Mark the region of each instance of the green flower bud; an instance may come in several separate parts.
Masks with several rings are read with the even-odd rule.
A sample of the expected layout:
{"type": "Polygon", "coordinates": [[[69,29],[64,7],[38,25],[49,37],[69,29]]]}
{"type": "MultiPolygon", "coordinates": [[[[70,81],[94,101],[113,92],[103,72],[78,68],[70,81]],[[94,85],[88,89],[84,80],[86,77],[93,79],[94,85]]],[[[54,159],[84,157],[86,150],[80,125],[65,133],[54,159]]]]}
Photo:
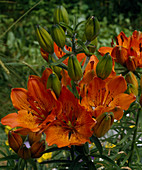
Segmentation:
{"type": "Polygon", "coordinates": [[[66,38],[65,33],[62,27],[61,26],[56,24],[57,25],[53,25],[51,31],[51,35],[56,44],[61,48],[63,48],[65,46],[65,42],[66,38]]]}
{"type": "Polygon", "coordinates": [[[98,136],[96,137],[101,137],[105,135],[106,131],[107,133],[108,131],[111,127],[114,121],[114,115],[111,111],[111,113],[106,113],[108,112],[104,113],[98,116],[96,119],[97,122],[93,128],[94,135],[98,136]]]}
{"type": "Polygon", "coordinates": [[[69,21],[68,14],[66,10],[63,6],[57,6],[54,11],[53,17],[55,25],[56,24],[60,24],[58,23],[63,22],[67,24],[68,26],[69,21]]]}
{"type": "Polygon", "coordinates": [[[94,40],[98,35],[100,31],[100,26],[99,22],[96,17],[93,16],[91,17],[87,20],[87,22],[85,26],[85,31],[86,39],[90,42],[94,40]]]}
{"type": "Polygon", "coordinates": [[[68,73],[71,79],[75,81],[76,81],[80,80],[83,75],[80,63],[79,62],[76,57],[77,56],[70,56],[68,60],[68,73]]]}
{"type": "Polygon", "coordinates": [[[36,33],[37,39],[40,45],[43,50],[50,54],[53,54],[54,52],[54,42],[51,36],[50,35],[45,29],[38,25],[36,31],[36,33]]]}
{"type": "MultiPolygon", "coordinates": [[[[61,72],[62,68],[58,66],[51,66],[51,69],[56,73],[59,78],[61,78],[61,72]]],[[[56,62],[56,60],[51,56],[49,56],[49,60],[53,61],[51,62],[56,62]]]]}
{"type": "Polygon", "coordinates": [[[61,90],[61,84],[57,75],[53,73],[49,75],[51,76],[48,77],[47,84],[47,89],[51,88],[53,90],[57,97],[59,97],[61,90]]]}
{"type": "Polygon", "coordinates": [[[127,87],[129,94],[132,93],[137,96],[138,94],[138,82],[136,77],[133,73],[133,71],[132,73],[131,71],[127,73],[125,79],[128,85],[128,89],[127,87]]]}
{"type": "Polygon", "coordinates": [[[106,79],[110,74],[112,70],[112,59],[109,53],[106,53],[100,60],[97,65],[96,68],[96,72],[98,77],[102,79],[106,79]]]}

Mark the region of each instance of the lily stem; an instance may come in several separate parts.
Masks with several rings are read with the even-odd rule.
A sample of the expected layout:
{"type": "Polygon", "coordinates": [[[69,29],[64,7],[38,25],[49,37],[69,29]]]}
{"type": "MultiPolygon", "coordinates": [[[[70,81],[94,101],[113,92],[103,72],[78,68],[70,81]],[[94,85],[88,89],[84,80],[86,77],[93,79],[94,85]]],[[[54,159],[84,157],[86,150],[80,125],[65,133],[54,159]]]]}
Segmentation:
{"type": "Polygon", "coordinates": [[[130,156],[128,160],[128,164],[130,167],[132,159],[134,152],[134,148],[136,140],[137,132],[138,128],[138,124],[139,118],[141,112],[141,108],[139,108],[137,114],[136,121],[136,125],[133,137],[133,139],[131,147],[131,152],[130,156]]]}

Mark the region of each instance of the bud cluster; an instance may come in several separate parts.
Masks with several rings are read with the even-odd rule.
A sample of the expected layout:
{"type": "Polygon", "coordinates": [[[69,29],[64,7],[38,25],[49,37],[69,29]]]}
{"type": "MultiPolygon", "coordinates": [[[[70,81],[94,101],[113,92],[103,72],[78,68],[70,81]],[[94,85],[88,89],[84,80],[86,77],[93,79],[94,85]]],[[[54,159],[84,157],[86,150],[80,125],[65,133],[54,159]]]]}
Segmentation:
{"type": "MultiPolygon", "coordinates": [[[[68,72],[69,77],[74,81],[78,81],[82,79],[84,67],[83,69],[82,67],[85,61],[85,57],[84,55],[85,53],[88,57],[90,56],[95,52],[97,45],[97,37],[99,34],[100,30],[100,26],[99,22],[96,17],[93,16],[88,19],[85,23],[85,28],[84,33],[85,41],[83,44],[77,43],[81,40],[78,41],[76,37],[77,33],[77,29],[80,24],[79,22],[76,26],[74,31],[69,25],[69,19],[68,14],[66,10],[63,6],[57,6],[54,11],[53,16],[54,22],[54,26],[53,24],[50,31],[49,29],[50,35],[47,30],[40,26],[37,26],[36,31],[37,39],[41,47],[41,53],[43,57],[48,63],[50,68],[52,68],[58,76],[60,79],[61,77],[60,75],[61,69],[66,69],[68,72]],[[62,57],[64,56],[65,54],[66,58],[60,62],[58,60],[62,57]],[[82,54],[83,54],[84,58],[78,57],[78,56],[82,54]],[[80,63],[84,60],[83,64],[80,63]],[[58,62],[58,64],[54,63],[58,62]],[[67,45],[68,43],[69,47],[67,45]]],[[[48,83],[48,85],[51,89],[51,84],[48,83]]],[[[56,91],[54,86],[52,89],[56,91]]],[[[58,97],[58,92],[56,92],[58,97]]]]}
{"type": "Polygon", "coordinates": [[[45,142],[44,140],[40,140],[41,138],[41,134],[38,134],[33,132],[29,132],[27,136],[28,138],[28,140],[25,140],[26,136],[20,134],[15,131],[9,131],[8,136],[8,141],[9,145],[18,155],[20,157],[25,160],[31,158],[38,158],[42,156],[42,153],[45,149],[45,142]]]}

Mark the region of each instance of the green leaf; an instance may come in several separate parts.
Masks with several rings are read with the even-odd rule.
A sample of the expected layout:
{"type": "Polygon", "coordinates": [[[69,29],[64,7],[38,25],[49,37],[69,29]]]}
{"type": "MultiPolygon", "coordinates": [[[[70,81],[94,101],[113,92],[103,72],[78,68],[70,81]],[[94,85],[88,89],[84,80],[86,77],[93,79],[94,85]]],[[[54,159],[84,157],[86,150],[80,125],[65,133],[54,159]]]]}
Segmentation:
{"type": "Polygon", "coordinates": [[[118,143],[117,144],[117,145],[121,145],[124,141],[125,142],[128,137],[130,137],[130,135],[131,135],[134,128],[130,130],[129,130],[127,134],[123,134],[125,135],[123,139],[118,143]]]}
{"type": "Polygon", "coordinates": [[[80,25],[85,23],[87,21],[82,21],[78,23],[75,27],[75,32],[77,29],[80,25]]]}
{"type": "Polygon", "coordinates": [[[92,135],[90,139],[91,142],[94,143],[99,151],[100,155],[102,155],[103,151],[102,145],[101,144],[99,140],[96,136],[92,135]]]}
{"type": "Polygon", "coordinates": [[[50,148],[46,150],[43,152],[42,153],[42,154],[56,151],[63,150],[68,150],[69,152],[69,148],[67,147],[57,148],[59,147],[53,147],[55,148],[50,148]]]}
{"type": "Polygon", "coordinates": [[[131,152],[129,152],[128,155],[127,154],[121,163],[121,165],[122,167],[129,158],[131,154],[131,152]]]}
{"type": "Polygon", "coordinates": [[[85,45],[81,40],[77,40],[77,43],[82,47],[86,54],[89,54],[89,50],[88,49],[85,45]]]}
{"type": "Polygon", "coordinates": [[[44,161],[38,164],[43,164],[56,163],[68,163],[68,164],[73,162],[69,160],[68,160],[46,160],[48,161],[44,161]]]}
{"type": "Polygon", "coordinates": [[[79,99],[79,95],[77,89],[76,90],[76,85],[73,80],[71,80],[72,90],[73,93],[76,98],[79,99]]]}
{"type": "Polygon", "coordinates": [[[36,162],[31,158],[31,159],[26,160],[33,166],[34,170],[37,170],[36,162]]]}
{"type": "Polygon", "coordinates": [[[139,124],[142,130],[142,109],[140,109],[140,113],[139,120],[139,124]]]}
{"type": "Polygon", "coordinates": [[[12,155],[0,158],[0,161],[4,161],[14,159],[19,159],[18,155],[14,154],[15,155],[12,155]]]}
{"type": "Polygon", "coordinates": [[[53,62],[49,65],[55,66],[60,64],[68,57],[70,56],[67,54],[65,55],[55,62],[53,62]]]}
{"type": "Polygon", "coordinates": [[[0,169],[5,169],[9,170],[15,168],[12,166],[0,166],[0,169]]]}
{"type": "Polygon", "coordinates": [[[77,168],[75,167],[82,166],[80,165],[84,164],[84,161],[83,163],[78,165],[78,161],[83,158],[83,155],[78,155],[74,161],[72,162],[70,168],[69,166],[69,170],[72,170],[77,168]]]}
{"type": "Polygon", "coordinates": [[[73,33],[73,29],[69,26],[63,22],[60,22],[59,25],[66,28],[67,29],[72,33],[73,33]]]}
{"type": "Polygon", "coordinates": [[[108,157],[104,155],[92,154],[91,155],[91,156],[99,158],[101,158],[107,161],[117,168],[118,169],[120,169],[118,165],[111,159],[108,157]]]}

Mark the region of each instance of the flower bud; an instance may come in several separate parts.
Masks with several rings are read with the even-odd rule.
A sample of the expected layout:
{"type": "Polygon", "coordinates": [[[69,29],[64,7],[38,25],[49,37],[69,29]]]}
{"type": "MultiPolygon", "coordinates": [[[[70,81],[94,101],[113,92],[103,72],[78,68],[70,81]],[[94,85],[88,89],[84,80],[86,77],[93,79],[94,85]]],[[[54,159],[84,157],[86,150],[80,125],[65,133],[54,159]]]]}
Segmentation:
{"type": "Polygon", "coordinates": [[[96,119],[97,122],[93,128],[94,134],[95,135],[98,137],[100,137],[104,136],[107,131],[108,133],[108,131],[111,127],[114,121],[114,115],[111,111],[111,113],[104,113],[98,116],[96,119]]]}
{"type": "MultiPolygon", "coordinates": [[[[56,73],[59,78],[61,78],[61,72],[62,68],[58,66],[51,66],[51,69],[56,73]]],[[[53,62],[56,62],[56,60],[51,56],[50,60],[53,62]]]]}
{"type": "Polygon", "coordinates": [[[18,151],[18,156],[25,160],[29,159],[30,157],[31,159],[31,153],[30,149],[27,148],[25,144],[23,144],[18,151]]]}
{"type": "Polygon", "coordinates": [[[131,71],[135,71],[137,67],[137,60],[135,56],[129,56],[127,60],[126,61],[126,65],[127,69],[131,71]]]}
{"type": "Polygon", "coordinates": [[[112,70],[112,59],[109,53],[106,53],[100,60],[97,64],[96,69],[96,73],[98,77],[102,79],[106,79],[110,74],[112,70]]]}
{"type": "Polygon", "coordinates": [[[71,79],[75,81],[76,81],[80,80],[83,75],[80,63],[79,62],[76,57],[77,56],[70,56],[68,60],[68,73],[71,79]]]}
{"type": "Polygon", "coordinates": [[[138,82],[135,75],[134,76],[133,72],[130,71],[129,74],[128,72],[125,78],[125,79],[128,84],[132,84],[129,86],[131,92],[135,95],[137,96],[138,94],[138,82]]]}
{"type": "Polygon", "coordinates": [[[23,142],[23,141],[20,135],[12,131],[9,131],[8,136],[8,142],[10,147],[17,153],[19,149],[23,142]]]}
{"type": "Polygon", "coordinates": [[[41,154],[45,149],[45,141],[44,140],[40,141],[42,142],[38,141],[32,144],[31,149],[31,154],[32,158],[38,158],[42,156],[42,154],[41,154]]]}
{"type": "Polygon", "coordinates": [[[85,31],[86,39],[90,42],[94,40],[98,35],[100,31],[100,26],[99,22],[96,17],[93,16],[89,18],[86,23],[85,27],[85,31]]]}
{"type": "Polygon", "coordinates": [[[54,11],[53,18],[55,24],[60,24],[58,23],[63,22],[68,25],[69,21],[68,14],[66,10],[63,6],[59,5],[61,6],[57,6],[54,11]]]}
{"type": "Polygon", "coordinates": [[[38,25],[36,29],[36,33],[37,39],[40,45],[43,50],[50,54],[53,54],[54,52],[54,42],[52,38],[48,32],[43,28],[38,25]]]}
{"type": "Polygon", "coordinates": [[[92,41],[91,42],[88,46],[87,49],[88,47],[89,52],[94,53],[96,50],[98,42],[97,37],[92,41]]]}
{"type": "Polygon", "coordinates": [[[51,31],[51,35],[56,44],[61,48],[63,48],[65,46],[65,42],[66,38],[65,33],[62,27],[61,26],[56,24],[57,25],[53,25],[51,31]]]}
{"type": "Polygon", "coordinates": [[[47,89],[51,88],[57,96],[58,97],[59,97],[61,90],[61,84],[57,75],[53,73],[49,75],[51,76],[48,77],[47,84],[47,89]]]}
{"type": "Polygon", "coordinates": [[[31,146],[34,142],[39,141],[40,141],[41,137],[42,134],[40,133],[33,132],[29,132],[28,139],[28,140],[31,146]]]}
{"type": "Polygon", "coordinates": [[[115,46],[117,47],[114,47],[111,53],[112,58],[115,59],[116,62],[122,64],[120,65],[125,65],[126,63],[127,58],[128,54],[128,52],[126,48],[119,46],[115,46]]]}
{"type": "Polygon", "coordinates": [[[126,93],[131,94],[131,93],[135,95],[136,97],[138,94],[138,89],[132,84],[128,84],[127,88],[126,93]]]}

